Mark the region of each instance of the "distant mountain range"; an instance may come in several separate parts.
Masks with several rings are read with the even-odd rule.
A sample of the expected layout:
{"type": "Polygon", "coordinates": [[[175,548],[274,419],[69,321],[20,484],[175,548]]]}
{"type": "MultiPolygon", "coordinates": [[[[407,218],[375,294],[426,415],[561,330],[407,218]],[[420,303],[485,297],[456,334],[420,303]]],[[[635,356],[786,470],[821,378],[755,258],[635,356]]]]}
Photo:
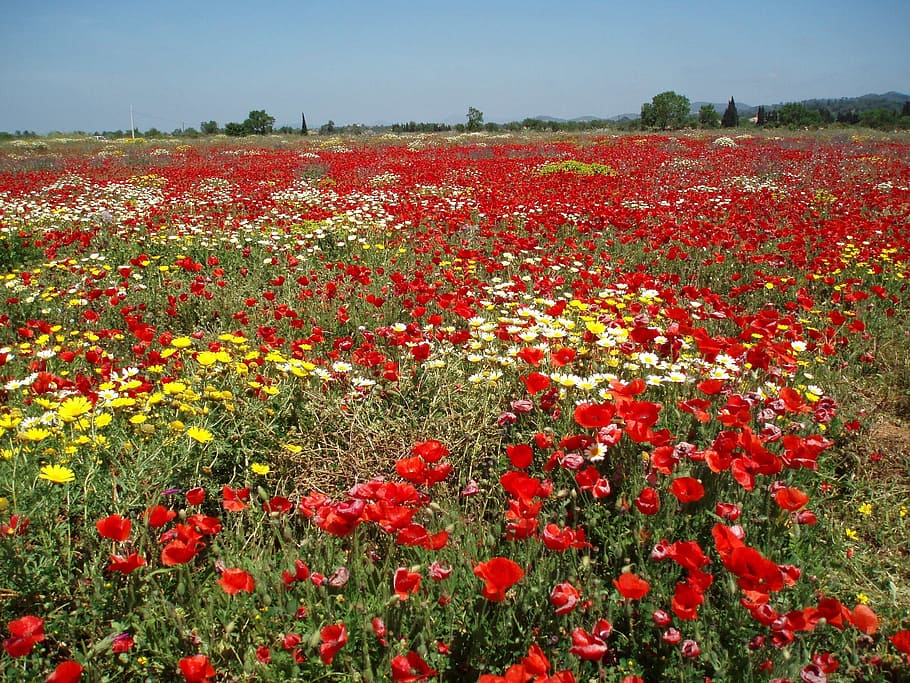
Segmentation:
{"type": "MultiPolygon", "coordinates": [[[[910,99],[910,95],[893,91],[882,94],[867,94],[862,96],[824,99],[810,99],[797,102],[813,110],[827,109],[834,116],[840,113],[854,112],[859,113],[875,109],[889,109],[900,110],[904,103],[910,99]]],[[[613,121],[638,118],[640,113],[636,112],[602,117],[588,116],[566,119],[542,115],[535,116],[531,118],[545,122],[565,123],[570,122],[586,122],[599,119],[613,121]]],[[[770,111],[786,103],[752,105],[736,101],[737,111],[740,117],[749,118],[756,116],[760,105],[770,111]]],[[[691,103],[691,113],[696,116],[703,105],[712,105],[720,115],[726,110],[728,102],[716,103],[699,101],[691,103]]]]}

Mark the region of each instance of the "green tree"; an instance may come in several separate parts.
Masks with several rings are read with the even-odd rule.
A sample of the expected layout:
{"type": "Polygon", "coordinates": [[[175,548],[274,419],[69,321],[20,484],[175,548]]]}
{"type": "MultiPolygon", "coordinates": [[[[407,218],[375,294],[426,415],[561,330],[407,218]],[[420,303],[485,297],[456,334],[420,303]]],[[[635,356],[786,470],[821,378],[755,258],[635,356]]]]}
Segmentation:
{"type": "Polygon", "coordinates": [[[483,113],[479,110],[473,107],[469,107],[467,114],[467,129],[473,131],[480,130],[483,125],[483,113]]]}
{"type": "Polygon", "coordinates": [[[264,135],[272,133],[275,118],[267,114],[265,110],[255,110],[250,112],[243,124],[250,134],[264,135]]]}
{"type": "Polygon", "coordinates": [[[651,103],[643,103],[641,113],[641,122],[643,126],[658,129],[676,129],[684,127],[688,122],[690,110],[690,103],[688,98],[673,91],[667,91],[654,96],[651,103]]]}
{"type": "Polygon", "coordinates": [[[720,124],[720,117],[712,104],[704,104],[699,111],[699,122],[702,127],[707,128],[717,128],[720,124]]]}
{"type": "Polygon", "coordinates": [[[811,110],[801,103],[787,103],[782,105],[777,111],[777,119],[780,124],[793,128],[818,126],[821,122],[821,116],[818,111],[811,110]]]}
{"type": "Polygon", "coordinates": [[[333,120],[329,120],[327,123],[320,127],[319,132],[321,134],[330,134],[334,133],[335,129],[335,124],[333,120]]]}
{"type": "Polygon", "coordinates": [[[244,124],[233,122],[231,122],[226,124],[224,128],[224,132],[226,135],[236,137],[245,136],[248,132],[244,124]]]}
{"type": "Polygon", "coordinates": [[[204,135],[211,135],[219,133],[219,128],[217,122],[213,120],[200,123],[200,132],[204,135]]]}
{"type": "Polygon", "coordinates": [[[722,126],[726,128],[738,126],[739,121],[739,117],[735,102],[732,96],[723,115],[722,120],[722,126]]]}

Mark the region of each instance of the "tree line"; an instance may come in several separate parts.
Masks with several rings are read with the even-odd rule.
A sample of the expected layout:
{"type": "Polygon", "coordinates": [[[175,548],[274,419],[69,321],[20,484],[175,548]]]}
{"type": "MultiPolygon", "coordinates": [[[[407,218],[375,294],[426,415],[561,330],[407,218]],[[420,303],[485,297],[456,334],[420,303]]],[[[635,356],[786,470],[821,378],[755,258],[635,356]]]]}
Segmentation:
{"type": "MultiPolygon", "coordinates": [[[[532,118],[505,123],[483,122],[483,111],[469,106],[465,123],[450,125],[445,123],[412,121],[380,126],[368,126],[361,124],[337,125],[331,119],[314,131],[310,131],[303,116],[300,127],[285,126],[275,127],[275,118],[263,110],[252,110],[243,122],[228,122],[223,127],[213,120],[200,122],[199,128],[178,128],[168,134],[153,127],[137,133],[149,139],[169,136],[191,138],[221,134],[236,137],[252,135],[286,134],[356,135],[382,132],[405,133],[425,132],[526,131],[551,131],[572,132],[607,129],[622,130],[672,130],[686,128],[735,128],[745,124],[732,96],[722,114],[712,104],[704,104],[695,115],[688,98],[672,91],[656,94],[650,102],[643,103],[639,118],[596,119],[568,121],[532,118]]],[[[760,127],[815,128],[825,126],[859,126],[883,130],[910,129],[910,98],[901,103],[879,96],[866,97],[835,100],[813,100],[758,107],[756,115],[748,119],[748,124],[760,127]]],[[[13,133],[0,131],[0,140],[40,137],[36,132],[26,130],[13,133]]],[[[111,139],[131,136],[134,131],[95,131],[95,136],[111,139]]]]}

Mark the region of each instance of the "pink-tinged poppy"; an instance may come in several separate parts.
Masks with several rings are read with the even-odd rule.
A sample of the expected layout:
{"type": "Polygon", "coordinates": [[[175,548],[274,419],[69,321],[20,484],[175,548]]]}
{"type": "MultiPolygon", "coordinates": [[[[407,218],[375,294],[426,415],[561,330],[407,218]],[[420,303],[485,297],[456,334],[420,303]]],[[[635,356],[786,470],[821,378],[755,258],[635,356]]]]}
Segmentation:
{"type": "Polygon", "coordinates": [[[601,476],[599,470],[593,466],[589,466],[575,473],[575,481],[581,491],[587,492],[597,499],[604,498],[610,495],[611,489],[609,482],[605,477],[601,476]]]}
{"type": "Polygon", "coordinates": [[[185,495],[186,501],[188,505],[200,505],[205,499],[205,490],[201,487],[196,487],[187,491],[185,495]]]}
{"type": "Polygon", "coordinates": [[[53,672],[45,678],[45,683],[75,683],[80,680],[83,672],[83,668],[78,662],[71,660],[60,663],[53,672]]]}
{"type": "Polygon", "coordinates": [[[439,582],[449,578],[451,575],[453,570],[451,566],[443,566],[437,561],[433,561],[428,568],[428,576],[435,581],[439,582]]]}
{"type": "Polygon", "coordinates": [[[571,633],[572,645],[569,650],[570,653],[575,655],[584,660],[591,661],[600,661],[609,650],[604,640],[580,627],[576,627],[571,633]]]}
{"type": "Polygon", "coordinates": [[[98,533],[103,537],[120,542],[126,541],[129,537],[131,529],[131,520],[118,514],[114,514],[95,522],[98,533]]]}
{"type": "Polygon", "coordinates": [[[795,512],[806,505],[810,497],[798,488],[784,487],[778,489],[774,494],[774,499],[778,506],[787,511],[791,512],[795,512]]]}
{"type": "Polygon", "coordinates": [[[392,680],[398,683],[411,683],[428,679],[437,675],[437,671],[429,667],[425,660],[416,652],[410,651],[405,655],[398,655],[391,660],[392,680]]]}
{"type": "Polygon", "coordinates": [[[110,554],[110,563],[107,568],[108,571],[117,572],[124,574],[129,574],[137,568],[146,564],[146,560],[135,551],[126,556],[110,554]]]}
{"type": "Polygon", "coordinates": [[[533,458],[533,450],[529,444],[511,444],[506,447],[508,457],[513,467],[520,469],[527,469],[532,464],[533,458]]]}
{"type": "Polygon", "coordinates": [[[216,672],[206,655],[198,654],[180,659],[178,663],[179,668],[184,677],[186,683],[212,683],[211,677],[215,676],[216,672]]]}
{"type": "Polygon", "coordinates": [[[633,502],[635,506],[642,514],[649,515],[655,515],[660,509],[660,501],[659,494],[654,488],[646,487],[640,493],[633,502]]]}
{"type": "Polygon", "coordinates": [[[697,641],[691,639],[687,639],[681,644],[680,651],[683,657],[692,659],[698,656],[701,652],[697,641]]]}
{"type": "Polygon", "coordinates": [[[406,568],[399,567],[396,571],[393,578],[393,588],[395,593],[401,601],[407,600],[411,594],[419,591],[422,575],[417,572],[412,572],[406,568]]]}
{"type": "Polygon", "coordinates": [[[646,596],[650,590],[650,584],[633,573],[622,573],[619,578],[613,581],[614,585],[623,597],[627,599],[639,600],[646,596]]]}
{"type": "Polygon", "coordinates": [[[327,625],[320,630],[320,637],[321,643],[319,649],[321,661],[326,665],[331,665],[336,655],[339,651],[346,643],[348,639],[348,633],[344,623],[327,625]]]}
{"type": "Polygon", "coordinates": [[[253,593],[255,587],[254,578],[247,572],[239,568],[228,568],[223,571],[220,578],[216,581],[228,595],[234,595],[241,592],[253,593]]]}
{"type": "Polygon", "coordinates": [[[27,655],[31,652],[35,644],[45,640],[44,625],[44,620],[35,616],[27,615],[18,619],[8,622],[7,626],[10,636],[3,640],[3,649],[12,657],[19,657],[27,655]]]}
{"type": "Polygon", "coordinates": [[[111,651],[116,654],[120,653],[130,652],[135,645],[135,641],[132,635],[128,633],[121,633],[113,639],[111,646],[111,651]]]}
{"type": "Polygon", "coordinates": [[[382,618],[378,617],[373,617],[371,620],[371,627],[379,642],[384,647],[388,645],[385,637],[388,633],[388,630],[382,618]]]}
{"type": "Polygon", "coordinates": [[[492,558],[488,561],[479,563],[474,567],[473,571],[476,576],[484,581],[484,586],[481,594],[487,599],[493,602],[502,602],[505,598],[505,592],[520,580],[524,575],[523,569],[515,562],[507,558],[498,556],[492,558]]]}
{"type": "Polygon", "coordinates": [[[697,479],[690,477],[680,477],[673,480],[670,486],[670,492],[682,503],[694,502],[700,500],[704,495],[704,487],[697,479]]]}
{"type": "Polygon", "coordinates": [[[569,582],[564,582],[558,584],[553,588],[549,597],[550,602],[555,608],[555,614],[560,615],[572,612],[575,608],[580,597],[579,591],[569,582]]]}
{"type": "Polygon", "coordinates": [[[614,415],[616,411],[616,406],[611,403],[604,403],[600,404],[592,403],[582,403],[575,408],[573,417],[576,423],[585,428],[601,428],[611,424],[614,415]]]}
{"type": "Polygon", "coordinates": [[[159,528],[165,525],[176,517],[177,513],[161,505],[157,505],[149,508],[145,511],[144,517],[148,525],[153,528],[159,528]]]}

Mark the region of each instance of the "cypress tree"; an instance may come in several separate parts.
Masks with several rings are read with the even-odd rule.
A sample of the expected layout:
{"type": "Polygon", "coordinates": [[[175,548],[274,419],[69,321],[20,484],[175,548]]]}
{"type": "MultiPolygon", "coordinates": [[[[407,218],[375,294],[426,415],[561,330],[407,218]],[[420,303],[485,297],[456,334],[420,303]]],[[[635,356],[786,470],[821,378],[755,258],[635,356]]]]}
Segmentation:
{"type": "Polygon", "coordinates": [[[733,96],[731,98],[725,111],[722,118],[722,127],[737,127],[739,120],[738,114],[733,96]]]}

